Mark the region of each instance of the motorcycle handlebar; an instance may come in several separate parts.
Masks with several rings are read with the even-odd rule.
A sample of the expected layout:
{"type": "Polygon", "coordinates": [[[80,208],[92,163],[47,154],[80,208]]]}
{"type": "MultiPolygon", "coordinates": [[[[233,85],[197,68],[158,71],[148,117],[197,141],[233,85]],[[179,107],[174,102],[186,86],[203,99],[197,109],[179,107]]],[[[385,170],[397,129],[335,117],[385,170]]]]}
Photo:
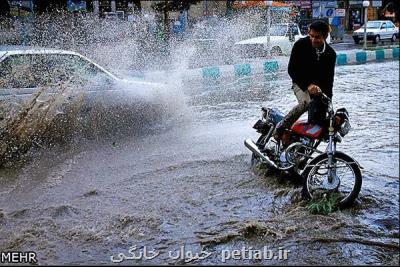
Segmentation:
{"type": "Polygon", "coordinates": [[[322,93],[321,94],[322,98],[330,102],[331,100],[326,94],[322,93]]]}
{"type": "Polygon", "coordinates": [[[329,101],[327,102],[330,103],[331,101],[331,99],[325,94],[321,92],[323,91],[319,88],[318,87],[318,92],[319,92],[323,100],[329,101]]]}

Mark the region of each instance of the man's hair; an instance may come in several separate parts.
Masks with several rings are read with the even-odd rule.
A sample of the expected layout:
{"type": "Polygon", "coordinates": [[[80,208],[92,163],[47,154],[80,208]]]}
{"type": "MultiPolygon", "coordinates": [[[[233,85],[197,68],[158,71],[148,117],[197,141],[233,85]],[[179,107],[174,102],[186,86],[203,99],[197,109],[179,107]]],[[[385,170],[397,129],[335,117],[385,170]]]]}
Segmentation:
{"type": "Polygon", "coordinates": [[[330,30],[329,26],[325,21],[321,20],[317,20],[313,22],[312,22],[309,27],[310,30],[313,30],[320,33],[325,37],[327,36],[330,30]]]}

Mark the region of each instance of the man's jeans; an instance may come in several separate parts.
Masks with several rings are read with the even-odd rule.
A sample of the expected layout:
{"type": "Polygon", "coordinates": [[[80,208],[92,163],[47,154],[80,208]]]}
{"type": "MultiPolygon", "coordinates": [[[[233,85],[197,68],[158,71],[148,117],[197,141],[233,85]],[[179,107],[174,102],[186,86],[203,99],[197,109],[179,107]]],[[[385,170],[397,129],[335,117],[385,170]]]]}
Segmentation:
{"type": "Polygon", "coordinates": [[[282,122],[281,127],[282,129],[289,128],[291,127],[298,118],[307,111],[311,100],[310,95],[308,91],[303,91],[297,84],[293,83],[292,88],[293,91],[298,101],[298,104],[294,107],[289,112],[284,118],[282,122]]]}

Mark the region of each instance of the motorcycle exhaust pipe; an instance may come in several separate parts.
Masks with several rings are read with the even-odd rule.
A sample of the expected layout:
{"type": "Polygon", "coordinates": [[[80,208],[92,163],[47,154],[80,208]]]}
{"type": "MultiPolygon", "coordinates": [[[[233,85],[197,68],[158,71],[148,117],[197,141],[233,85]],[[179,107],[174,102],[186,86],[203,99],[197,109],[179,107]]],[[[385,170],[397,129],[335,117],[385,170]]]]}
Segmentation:
{"type": "Polygon", "coordinates": [[[255,143],[250,139],[246,139],[244,142],[245,146],[251,151],[261,158],[264,162],[273,167],[277,169],[279,169],[277,165],[261,152],[255,143]]]}

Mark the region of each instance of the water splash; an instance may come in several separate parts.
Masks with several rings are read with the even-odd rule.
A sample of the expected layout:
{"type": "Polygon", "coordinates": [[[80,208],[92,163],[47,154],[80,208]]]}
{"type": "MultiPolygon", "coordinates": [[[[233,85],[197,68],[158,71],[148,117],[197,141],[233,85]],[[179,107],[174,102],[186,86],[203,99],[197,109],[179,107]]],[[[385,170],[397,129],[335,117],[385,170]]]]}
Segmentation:
{"type": "MultiPolygon", "coordinates": [[[[52,75],[44,79],[26,71],[12,73],[16,79],[21,79],[17,74],[28,73],[21,78],[34,81],[45,80],[35,94],[22,101],[17,98],[0,102],[1,116],[5,118],[1,122],[1,134],[0,155],[3,163],[16,155],[25,153],[34,144],[41,146],[44,140],[57,142],[77,133],[83,133],[91,138],[95,136],[117,136],[121,134],[127,134],[147,128],[156,121],[161,122],[175,114],[178,118],[190,113],[185,103],[184,86],[181,74],[189,68],[215,64],[227,64],[237,61],[240,55],[236,54],[233,45],[235,41],[256,36],[262,33],[264,29],[265,13],[261,11],[251,10],[231,17],[215,18],[199,21],[184,35],[171,35],[167,43],[157,35],[157,16],[138,16],[138,20],[134,23],[126,21],[102,19],[93,14],[72,14],[64,12],[36,15],[31,19],[18,27],[23,43],[34,48],[45,47],[76,51],[86,56],[120,76],[131,80],[149,70],[175,70],[173,75],[166,77],[157,76],[157,81],[164,81],[165,87],[148,91],[140,88],[132,88],[128,85],[121,84],[114,88],[121,92],[117,94],[102,93],[93,98],[86,94],[91,85],[85,85],[68,82],[64,85],[53,85],[57,82],[52,75]]],[[[56,69],[59,77],[62,70],[56,69]]],[[[282,16],[280,20],[288,19],[282,16]]]]}

